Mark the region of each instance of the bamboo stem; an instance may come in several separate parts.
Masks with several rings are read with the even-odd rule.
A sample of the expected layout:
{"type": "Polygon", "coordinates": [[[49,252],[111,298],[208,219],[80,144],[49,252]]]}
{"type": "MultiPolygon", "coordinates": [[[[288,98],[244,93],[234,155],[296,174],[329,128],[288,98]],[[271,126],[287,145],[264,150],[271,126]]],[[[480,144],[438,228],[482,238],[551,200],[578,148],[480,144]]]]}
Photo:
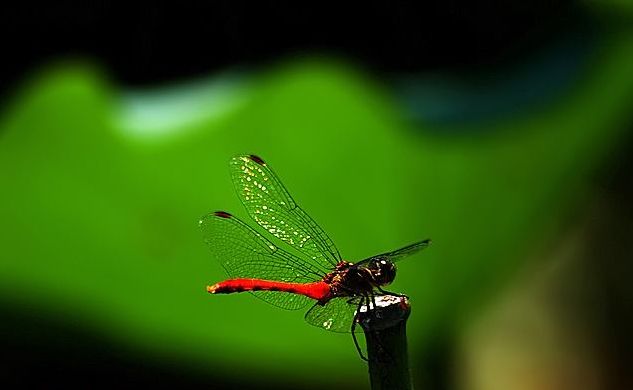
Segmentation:
{"type": "Polygon", "coordinates": [[[411,390],[412,386],[408,364],[408,357],[406,333],[406,322],[410,313],[410,305],[407,297],[391,295],[375,297],[376,307],[372,303],[370,308],[362,306],[358,315],[358,321],[364,331],[366,340],[371,390],[411,390]]]}

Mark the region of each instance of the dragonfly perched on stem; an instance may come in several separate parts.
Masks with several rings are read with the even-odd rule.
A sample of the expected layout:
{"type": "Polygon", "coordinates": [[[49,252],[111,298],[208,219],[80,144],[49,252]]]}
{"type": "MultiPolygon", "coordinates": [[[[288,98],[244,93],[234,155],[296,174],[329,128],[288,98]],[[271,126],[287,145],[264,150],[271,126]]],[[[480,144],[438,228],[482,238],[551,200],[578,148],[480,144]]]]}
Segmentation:
{"type": "Polygon", "coordinates": [[[248,291],[265,301],[285,309],[300,309],[313,302],[312,306],[305,315],[305,320],[312,325],[336,332],[351,332],[356,347],[361,357],[366,360],[359,346],[355,331],[361,309],[375,307],[375,296],[384,294],[399,295],[387,292],[383,288],[394,280],[396,273],[395,262],[428,246],[430,239],[420,241],[397,250],[373,256],[355,263],[343,260],[333,242],[309,215],[298,206],[277,176],[264,160],[254,155],[241,155],[230,159],[231,176],[239,197],[251,218],[266,231],[295,250],[294,254],[273,243],[250,226],[228,212],[218,211],[205,216],[199,221],[203,236],[213,255],[223,266],[232,278],[206,287],[209,293],[216,294],[248,291]]]}

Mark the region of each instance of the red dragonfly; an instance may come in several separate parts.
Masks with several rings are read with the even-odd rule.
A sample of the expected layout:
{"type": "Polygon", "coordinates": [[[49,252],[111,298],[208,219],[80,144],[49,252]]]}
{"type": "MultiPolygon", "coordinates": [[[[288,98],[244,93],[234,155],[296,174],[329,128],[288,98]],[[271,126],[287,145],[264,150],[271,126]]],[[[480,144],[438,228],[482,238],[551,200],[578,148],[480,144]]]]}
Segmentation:
{"type": "Polygon", "coordinates": [[[239,197],[251,218],[266,231],[292,248],[296,254],[281,248],[260,234],[247,224],[227,212],[217,211],[203,217],[200,222],[204,238],[215,258],[221,263],[232,278],[207,287],[208,292],[214,294],[222,293],[251,292],[259,298],[281,308],[294,310],[304,308],[309,302],[315,302],[305,315],[306,322],[334,332],[352,332],[357,349],[363,357],[354,334],[358,314],[363,306],[370,307],[376,295],[393,294],[381,289],[394,280],[396,272],[395,262],[426,247],[431,240],[424,240],[394,251],[376,255],[355,263],[343,260],[333,242],[311,217],[306,214],[292,198],[275,173],[261,158],[254,155],[242,155],[230,159],[231,176],[239,197]]]}

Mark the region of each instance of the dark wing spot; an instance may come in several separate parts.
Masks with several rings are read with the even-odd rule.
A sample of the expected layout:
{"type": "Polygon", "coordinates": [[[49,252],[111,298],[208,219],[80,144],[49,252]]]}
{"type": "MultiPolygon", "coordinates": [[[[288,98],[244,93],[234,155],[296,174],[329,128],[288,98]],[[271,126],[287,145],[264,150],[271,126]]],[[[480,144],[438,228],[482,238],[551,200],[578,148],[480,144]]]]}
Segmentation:
{"type": "Polygon", "coordinates": [[[218,211],[214,212],[214,215],[223,218],[227,218],[227,219],[232,217],[232,215],[230,213],[222,211],[218,211]]]}
{"type": "Polygon", "coordinates": [[[249,155],[249,158],[253,161],[261,165],[265,165],[266,164],[263,159],[255,155],[249,155]]]}

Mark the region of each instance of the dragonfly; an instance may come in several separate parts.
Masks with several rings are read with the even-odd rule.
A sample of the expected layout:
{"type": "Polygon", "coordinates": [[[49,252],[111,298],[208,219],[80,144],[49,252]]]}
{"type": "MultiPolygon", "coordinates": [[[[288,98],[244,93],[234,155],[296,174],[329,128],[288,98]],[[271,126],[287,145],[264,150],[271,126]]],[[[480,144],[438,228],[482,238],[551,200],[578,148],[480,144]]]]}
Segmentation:
{"type": "Polygon", "coordinates": [[[426,239],[396,250],[376,255],[354,263],[343,259],[333,242],[324,231],[295,201],[275,173],[263,159],[255,155],[239,155],[230,160],[231,177],[239,198],[251,219],[270,235],[286,245],[286,249],[274,243],[245,222],[225,211],[217,211],[202,217],[199,222],[203,237],[214,258],[220,262],[231,278],[208,286],[207,292],[213,294],[237,293],[246,291],[271,304],[285,309],[296,310],[312,305],[305,315],[305,320],[310,324],[333,332],[351,332],[357,350],[364,360],[355,332],[361,309],[376,307],[375,297],[382,295],[400,295],[382,289],[396,278],[396,262],[428,246],[431,240],[426,239]]]}

